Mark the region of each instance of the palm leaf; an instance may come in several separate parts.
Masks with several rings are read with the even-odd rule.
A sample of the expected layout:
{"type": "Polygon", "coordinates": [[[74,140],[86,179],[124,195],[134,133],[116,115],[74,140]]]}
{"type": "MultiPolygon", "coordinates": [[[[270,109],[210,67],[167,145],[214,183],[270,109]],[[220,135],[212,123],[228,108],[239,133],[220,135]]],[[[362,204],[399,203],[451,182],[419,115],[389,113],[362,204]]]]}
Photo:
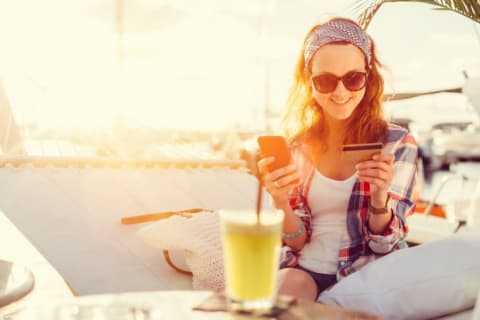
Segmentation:
{"type": "Polygon", "coordinates": [[[384,3],[393,2],[417,2],[429,4],[435,6],[435,9],[452,11],[462,15],[480,24],[480,0],[407,0],[359,0],[355,2],[354,9],[357,13],[359,23],[365,30],[377,12],[384,3]]]}

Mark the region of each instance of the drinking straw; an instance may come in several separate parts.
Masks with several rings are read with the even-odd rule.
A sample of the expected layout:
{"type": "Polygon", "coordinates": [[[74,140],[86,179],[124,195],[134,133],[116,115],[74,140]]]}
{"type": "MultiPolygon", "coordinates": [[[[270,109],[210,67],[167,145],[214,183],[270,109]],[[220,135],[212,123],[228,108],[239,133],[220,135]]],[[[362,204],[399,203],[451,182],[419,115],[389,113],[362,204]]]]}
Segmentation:
{"type": "Polygon", "coordinates": [[[256,212],[257,224],[260,224],[260,213],[262,206],[262,183],[260,179],[258,181],[257,193],[256,204],[256,212]]]}
{"type": "Polygon", "coordinates": [[[258,182],[257,190],[256,205],[256,216],[257,224],[260,224],[260,213],[262,206],[262,192],[263,186],[262,181],[258,167],[258,153],[255,158],[256,158],[256,170],[255,174],[257,178],[258,182]]]}

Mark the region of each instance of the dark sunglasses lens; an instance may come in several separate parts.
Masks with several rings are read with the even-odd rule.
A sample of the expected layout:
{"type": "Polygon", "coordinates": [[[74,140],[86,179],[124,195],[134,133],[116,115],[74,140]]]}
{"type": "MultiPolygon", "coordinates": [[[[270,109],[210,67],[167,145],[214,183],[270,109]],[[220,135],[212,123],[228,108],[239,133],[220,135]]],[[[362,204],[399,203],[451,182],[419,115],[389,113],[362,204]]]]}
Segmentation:
{"type": "Polygon", "coordinates": [[[364,88],[366,84],[366,74],[362,72],[350,72],[343,77],[343,83],[346,89],[350,90],[351,91],[356,91],[360,90],[364,88]]]}
{"type": "Polygon", "coordinates": [[[337,86],[338,82],[338,79],[333,75],[327,74],[323,74],[317,76],[312,79],[316,90],[321,93],[328,93],[334,91],[337,86]]]}

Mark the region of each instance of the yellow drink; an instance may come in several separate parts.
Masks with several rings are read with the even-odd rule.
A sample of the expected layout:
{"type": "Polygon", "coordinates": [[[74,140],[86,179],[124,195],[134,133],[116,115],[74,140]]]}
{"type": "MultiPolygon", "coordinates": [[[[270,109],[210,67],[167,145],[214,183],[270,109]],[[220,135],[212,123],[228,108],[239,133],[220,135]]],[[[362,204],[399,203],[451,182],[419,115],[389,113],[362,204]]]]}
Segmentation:
{"type": "Polygon", "coordinates": [[[247,211],[223,211],[221,215],[222,219],[222,237],[224,253],[226,288],[227,295],[232,303],[234,308],[243,309],[268,308],[272,306],[275,297],[281,239],[281,229],[284,215],[278,211],[268,212],[262,212],[260,224],[257,224],[255,213],[247,211]]]}

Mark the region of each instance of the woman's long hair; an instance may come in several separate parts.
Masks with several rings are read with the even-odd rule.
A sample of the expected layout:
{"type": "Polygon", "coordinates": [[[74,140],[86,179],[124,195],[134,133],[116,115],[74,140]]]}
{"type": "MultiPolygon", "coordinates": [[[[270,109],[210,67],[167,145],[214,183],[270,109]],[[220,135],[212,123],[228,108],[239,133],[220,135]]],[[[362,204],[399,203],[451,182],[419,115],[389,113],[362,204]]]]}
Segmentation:
{"type": "MultiPolygon", "coordinates": [[[[321,150],[326,148],[325,140],[328,134],[328,129],[325,124],[324,113],[322,108],[318,106],[313,96],[310,80],[311,73],[310,66],[305,67],[304,52],[306,43],[311,33],[323,24],[314,26],[308,33],[303,43],[302,49],[295,68],[293,85],[290,90],[288,98],[286,111],[282,122],[283,132],[289,142],[304,140],[321,150]]],[[[382,66],[376,55],[374,43],[371,39],[371,64],[368,69],[368,75],[364,97],[347,120],[348,135],[344,137],[343,144],[376,142],[381,141],[385,138],[388,125],[384,119],[382,109],[383,87],[384,80],[378,70],[382,66]]],[[[335,18],[331,20],[345,20],[353,22],[352,20],[341,18],[335,18]]]]}

